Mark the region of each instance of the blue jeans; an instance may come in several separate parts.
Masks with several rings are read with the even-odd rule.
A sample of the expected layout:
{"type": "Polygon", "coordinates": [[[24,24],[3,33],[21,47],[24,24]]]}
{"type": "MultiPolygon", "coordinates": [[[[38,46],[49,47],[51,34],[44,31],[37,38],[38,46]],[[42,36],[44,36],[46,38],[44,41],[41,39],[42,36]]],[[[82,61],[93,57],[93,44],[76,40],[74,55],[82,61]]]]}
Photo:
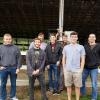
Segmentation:
{"type": "Polygon", "coordinates": [[[60,68],[58,70],[58,88],[59,90],[63,90],[64,85],[63,74],[63,67],[61,65],[60,68]]]}
{"type": "Polygon", "coordinates": [[[92,99],[97,100],[98,88],[97,84],[98,80],[98,69],[84,69],[82,76],[82,82],[83,86],[81,88],[81,93],[82,95],[86,95],[86,88],[85,83],[88,76],[90,75],[92,87],[92,99]]]}
{"type": "Polygon", "coordinates": [[[1,70],[0,72],[0,100],[1,100],[1,70]]]}
{"type": "Polygon", "coordinates": [[[49,82],[49,89],[52,90],[58,91],[58,68],[56,64],[50,64],[50,69],[48,70],[49,82]],[[53,74],[54,74],[54,75],[53,76],[53,74]]]}
{"type": "Polygon", "coordinates": [[[9,74],[10,77],[11,85],[10,98],[14,97],[16,94],[16,79],[17,77],[16,72],[16,68],[14,67],[8,67],[4,69],[1,71],[1,98],[2,100],[6,100],[7,94],[6,87],[8,76],[9,74]]]}

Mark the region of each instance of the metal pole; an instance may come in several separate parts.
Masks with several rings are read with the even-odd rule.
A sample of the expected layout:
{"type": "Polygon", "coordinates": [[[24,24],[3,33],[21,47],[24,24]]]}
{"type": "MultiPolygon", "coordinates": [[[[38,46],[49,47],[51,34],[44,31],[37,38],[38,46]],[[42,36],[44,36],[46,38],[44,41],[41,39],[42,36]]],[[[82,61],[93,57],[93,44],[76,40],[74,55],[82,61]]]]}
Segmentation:
{"type": "Polygon", "coordinates": [[[59,38],[60,41],[62,41],[62,37],[63,29],[64,15],[64,0],[60,0],[59,3],[59,27],[58,32],[60,37],[59,38]]]}

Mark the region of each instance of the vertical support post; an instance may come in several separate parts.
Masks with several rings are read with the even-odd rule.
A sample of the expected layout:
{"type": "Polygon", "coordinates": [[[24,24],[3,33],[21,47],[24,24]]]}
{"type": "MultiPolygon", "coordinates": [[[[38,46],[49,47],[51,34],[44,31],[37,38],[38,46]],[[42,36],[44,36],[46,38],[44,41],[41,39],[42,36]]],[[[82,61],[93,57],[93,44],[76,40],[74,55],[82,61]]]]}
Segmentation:
{"type": "Polygon", "coordinates": [[[62,41],[62,37],[63,29],[64,17],[64,0],[60,0],[59,3],[59,27],[58,31],[59,35],[59,41],[62,41]]]}

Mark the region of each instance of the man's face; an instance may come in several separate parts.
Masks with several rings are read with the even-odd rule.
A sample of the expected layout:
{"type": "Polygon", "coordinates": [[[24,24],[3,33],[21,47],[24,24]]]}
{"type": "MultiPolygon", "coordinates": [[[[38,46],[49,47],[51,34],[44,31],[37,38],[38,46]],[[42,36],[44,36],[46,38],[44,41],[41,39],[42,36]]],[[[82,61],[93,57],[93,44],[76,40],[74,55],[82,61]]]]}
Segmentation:
{"type": "Polygon", "coordinates": [[[89,43],[94,43],[96,41],[96,37],[95,34],[90,34],[88,39],[89,43]]]}
{"type": "Polygon", "coordinates": [[[70,36],[71,42],[72,43],[77,43],[78,37],[77,35],[72,35],[70,36]]]}
{"type": "Polygon", "coordinates": [[[41,41],[41,43],[44,39],[44,35],[39,35],[38,37],[41,41]]]}
{"type": "Polygon", "coordinates": [[[36,48],[40,48],[41,42],[40,40],[35,40],[34,43],[36,48]]]}
{"type": "Polygon", "coordinates": [[[64,36],[63,35],[62,40],[64,43],[67,43],[67,38],[68,37],[64,36]]]}
{"type": "Polygon", "coordinates": [[[12,44],[12,37],[10,36],[4,36],[3,41],[5,45],[12,44]]]}
{"type": "Polygon", "coordinates": [[[51,43],[55,43],[56,41],[56,37],[54,36],[50,36],[50,41],[51,43]]]}

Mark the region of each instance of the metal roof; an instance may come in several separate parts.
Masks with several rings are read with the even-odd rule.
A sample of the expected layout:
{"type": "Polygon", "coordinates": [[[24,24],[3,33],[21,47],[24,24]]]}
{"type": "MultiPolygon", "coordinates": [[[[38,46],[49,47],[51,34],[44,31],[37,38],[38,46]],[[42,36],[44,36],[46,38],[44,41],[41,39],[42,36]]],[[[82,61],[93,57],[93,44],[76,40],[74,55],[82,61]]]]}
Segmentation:
{"type": "MultiPolygon", "coordinates": [[[[31,37],[33,34],[38,32],[41,31],[47,32],[51,30],[55,30],[58,28],[59,20],[59,0],[0,0],[0,36],[2,36],[5,32],[9,32],[13,34],[14,36],[23,37],[31,37]]],[[[93,31],[97,33],[99,33],[100,31],[99,24],[100,26],[100,1],[98,0],[65,0],[64,15],[64,30],[74,30],[79,32],[83,34],[83,33],[87,33],[91,31],[93,31]]]]}

